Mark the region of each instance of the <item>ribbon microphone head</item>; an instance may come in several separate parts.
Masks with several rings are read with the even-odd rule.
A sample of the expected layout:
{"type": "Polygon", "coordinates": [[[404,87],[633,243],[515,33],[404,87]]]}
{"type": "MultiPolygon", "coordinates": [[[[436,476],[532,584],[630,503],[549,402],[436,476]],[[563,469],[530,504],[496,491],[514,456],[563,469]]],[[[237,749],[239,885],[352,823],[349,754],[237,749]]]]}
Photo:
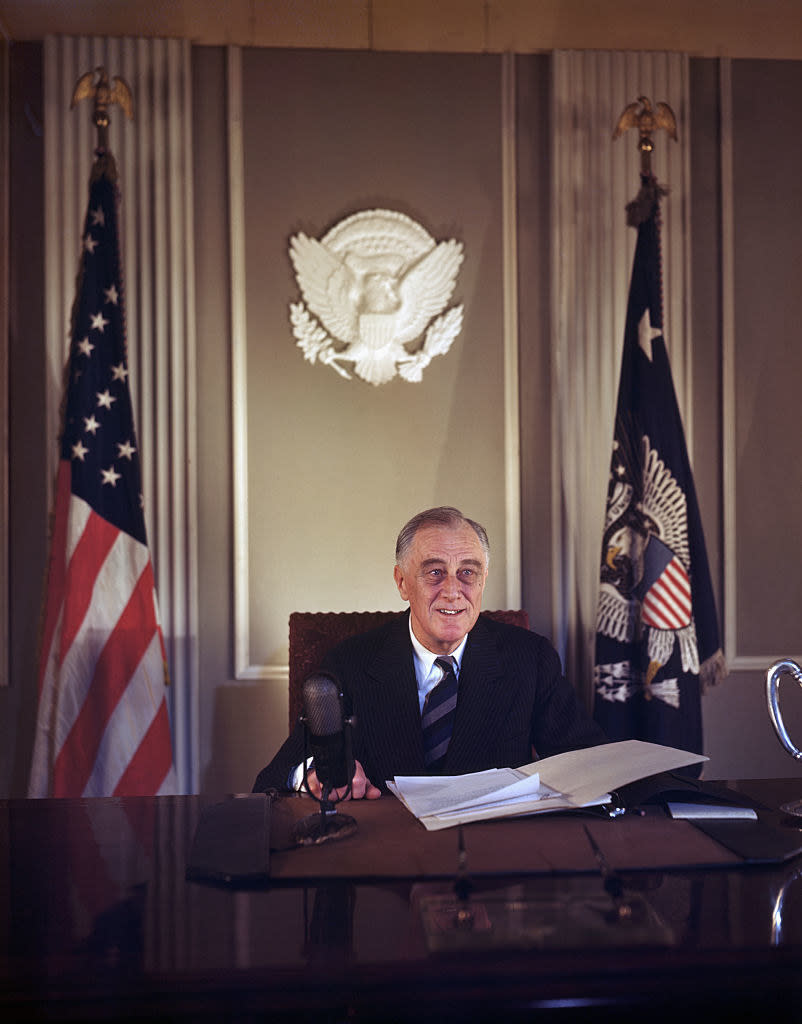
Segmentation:
{"type": "Polygon", "coordinates": [[[315,771],[324,791],[346,787],[351,781],[353,770],[346,749],[342,690],[336,678],[329,673],[319,672],[308,677],[302,684],[302,719],[307,730],[310,752],[314,760],[315,771]]]}

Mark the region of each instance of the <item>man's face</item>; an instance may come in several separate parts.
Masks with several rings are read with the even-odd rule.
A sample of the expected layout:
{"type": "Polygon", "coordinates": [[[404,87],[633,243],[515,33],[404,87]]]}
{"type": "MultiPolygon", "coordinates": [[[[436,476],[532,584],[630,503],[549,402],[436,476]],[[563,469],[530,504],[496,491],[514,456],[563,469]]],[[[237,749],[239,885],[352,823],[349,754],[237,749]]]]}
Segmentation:
{"type": "Polygon", "coordinates": [[[394,577],[401,597],[410,603],[412,629],[418,640],[429,650],[437,654],[451,654],[475,623],[480,612],[482,595],[488,571],[486,557],[478,537],[470,525],[462,523],[456,526],[427,526],[417,532],[403,563],[395,566],[394,577]]]}

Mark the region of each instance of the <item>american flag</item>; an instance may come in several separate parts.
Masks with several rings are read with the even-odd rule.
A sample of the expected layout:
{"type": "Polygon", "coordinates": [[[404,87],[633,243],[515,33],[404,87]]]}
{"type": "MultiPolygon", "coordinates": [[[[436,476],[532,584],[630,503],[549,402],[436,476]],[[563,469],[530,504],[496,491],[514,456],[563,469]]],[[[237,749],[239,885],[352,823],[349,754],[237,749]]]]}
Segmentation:
{"type": "Polygon", "coordinates": [[[40,648],[38,715],[29,790],[29,796],[118,796],[164,794],[176,791],[166,691],[166,656],[145,529],[140,468],[129,387],[122,277],[118,244],[116,171],[111,153],[98,151],[91,178],[67,368],[49,567],[40,648]]]}
{"type": "Polygon", "coordinates": [[[662,328],[659,225],[659,188],[653,178],[645,177],[640,198],[647,201],[631,208],[645,210],[639,228],[629,295],[601,558],[594,678],[595,701],[594,714],[611,740],[635,738],[699,752],[703,751],[701,694],[705,687],[722,679],[726,670],[719,644],[718,625],[700,515],[662,328]]]}

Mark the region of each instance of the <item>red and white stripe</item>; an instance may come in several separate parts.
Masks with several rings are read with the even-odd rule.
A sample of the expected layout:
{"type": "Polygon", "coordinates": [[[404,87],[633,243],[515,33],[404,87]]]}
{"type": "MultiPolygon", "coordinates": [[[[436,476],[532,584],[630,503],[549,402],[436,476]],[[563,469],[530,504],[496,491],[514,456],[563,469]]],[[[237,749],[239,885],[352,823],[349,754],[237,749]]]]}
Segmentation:
{"type": "Polygon", "coordinates": [[[660,629],[680,629],[690,625],[692,608],[690,580],[684,567],[677,558],[673,557],[658,578],[645,595],[642,607],[642,618],[645,623],[660,629]]]}
{"type": "Polygon", "coordinates": [[[176,791],[165,688],[166,676],[165,650],[156,605],[153,571],[147,547],[97,515],[86,502],[70,493],[70,464],[62,460],[59,467],[49,580],[40,658],[39,708],[29,796],[97,796],[148,795],[176,791]]]}

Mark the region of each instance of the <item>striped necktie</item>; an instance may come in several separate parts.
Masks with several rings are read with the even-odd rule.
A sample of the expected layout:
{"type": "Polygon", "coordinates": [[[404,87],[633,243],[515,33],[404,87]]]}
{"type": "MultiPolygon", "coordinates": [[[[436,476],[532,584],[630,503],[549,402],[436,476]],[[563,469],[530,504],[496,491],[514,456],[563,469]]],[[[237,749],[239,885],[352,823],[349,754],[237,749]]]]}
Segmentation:
{"type": "Polygon", "coordinates": [[[441,679],[426,696],[422,713],[422,719],[424,758],[427,768],[436,771],[441,767],[447,750],[453,727],[457,698],[457,678],[455,672],[455,659],[450,656],[437,658],[435,663],[441,670],[443,674],[441,679]]]}

